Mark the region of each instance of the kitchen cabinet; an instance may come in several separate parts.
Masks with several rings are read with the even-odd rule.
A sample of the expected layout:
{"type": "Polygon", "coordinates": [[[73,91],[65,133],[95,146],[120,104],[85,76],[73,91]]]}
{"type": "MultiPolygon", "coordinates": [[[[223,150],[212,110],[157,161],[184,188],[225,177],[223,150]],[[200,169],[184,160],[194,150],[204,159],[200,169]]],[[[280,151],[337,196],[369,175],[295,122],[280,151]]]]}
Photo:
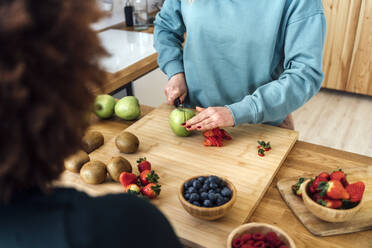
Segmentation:
{"type": "Polygon", "coordinates": [[[325,76],[323,84],[323,87],[333,89],[363,94],[372,95],[372,31],[371,27],[372,23],[372,1],[368,0],[323,0],[324,8],[327,21],[327,33],[324,52],[323,64],[323,68],[325,76]]]}

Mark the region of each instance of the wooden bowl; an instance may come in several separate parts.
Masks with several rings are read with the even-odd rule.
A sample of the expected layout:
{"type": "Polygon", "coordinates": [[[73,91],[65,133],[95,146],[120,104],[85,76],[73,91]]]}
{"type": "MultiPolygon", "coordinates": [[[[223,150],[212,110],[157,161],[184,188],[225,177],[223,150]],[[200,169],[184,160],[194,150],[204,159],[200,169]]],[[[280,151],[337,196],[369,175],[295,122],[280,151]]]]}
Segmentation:
{"type": "Polygon", "coordinates": [[[239,226],[232,231],[228,237],[227,242],[227,248],[232,248],[232,241],[236,238],[246,233],[251,233],[259,232],[265,235],[268,232],[275,232],[281,241],[289,248],[295,248],[296,246],[293,240],[281,229],[275,226],[268,224],[251,222],[253,223],[250,223],[239,226]]]}
{"type": "Polygon", "coordinates": [[[314,215],[320,219],[329,222],[344,222],[351,219],[360,209],[362,205],[362,201],[356,206],[354,208],[348,209],[334,209],[328,208],[317,203],[312,200],[307,191],[308,185],[310,183],[310,179],[301,184],[302,197],[304,204],[309,211],[314,215]]]}
{"type": "MultiPolygon", "coordinates": [[[[178,197],[184,209],[191,215],[197,218],[205,220],[215,220],[224,216],[232,207],[236,200],[236,197],[237,191],[233,184],[228,180],[226,178],[218,177],[225,182],[226,182],[226,186],[232,191],[232,196],[230,200],[226,203],[220,206],[207,208],[208,207],[202,207],[196,206],[190,203],[184,198],[183,193],[184,185],[187,181],[198,178],[200,176],[195,176],[184,181],[181,185],[179,190],[178,197]]],[[[207,177],[210,175],[203,175],[201,176],[207,177]]]]}

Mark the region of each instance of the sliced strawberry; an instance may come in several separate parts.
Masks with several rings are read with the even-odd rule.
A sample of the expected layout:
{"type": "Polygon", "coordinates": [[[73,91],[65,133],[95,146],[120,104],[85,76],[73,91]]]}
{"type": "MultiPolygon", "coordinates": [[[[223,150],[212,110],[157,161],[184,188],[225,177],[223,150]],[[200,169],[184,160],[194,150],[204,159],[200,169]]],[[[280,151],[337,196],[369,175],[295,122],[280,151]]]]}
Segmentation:
{"type": "Polygon", "coordinates": [[[135,174],[127,172],[122,172],[119,177],[119,180],[121,184],[125,187],[131,184],[136,184],[137,180],[137,176],[135,174]]]}
{"type": "Polygon", "coordinates": [[[297,196],[302,196],[301,185],[305,180],[305,178],[299,178],[299,181],[295,184],[291,186],[292,192],[297,196]]]}
{"type": "Polygon", "coordinates": [[[150,183],[157,183],[159,178],[159,177],[155,172],[154,170],[146,170],[142,172],[141,171],[140,178],[141,184],[144,186],[150,183]]]}
{"type": "Polygon", "coordinates": [[[203,136],[207,138],[208,137],[213,137],[214,136],[214,132],[211,130],[207,130],[203,132],[203,136]]]}
{"type": "Polygon", "coordinates": [[[153,199],[157,197],[160,194],[161,188],[160,184],[150,183],[141,189],[141,193],[145,196],[146,196],[151,199],[153,199]]]}
{"type": "Polygon", "coordinates": [[[362,199],[365,188],[365,184],[362,182],[355,182],[357,183],[350,184],[346,187],[346,191],[349,193],[350,197],[350,201],[353,202],[358,202],[362,199]]]}

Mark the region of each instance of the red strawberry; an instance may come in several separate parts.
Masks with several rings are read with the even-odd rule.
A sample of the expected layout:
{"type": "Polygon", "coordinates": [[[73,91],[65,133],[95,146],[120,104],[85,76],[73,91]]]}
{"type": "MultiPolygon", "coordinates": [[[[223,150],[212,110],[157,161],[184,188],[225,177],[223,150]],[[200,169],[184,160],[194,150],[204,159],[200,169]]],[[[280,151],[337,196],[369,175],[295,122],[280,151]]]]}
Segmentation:
{"type": "Polygon", "coordinates": [[[161,189],[161,185],[153,183],[150,183],[141,189],[141,193],[145,196],[146,196],[151,199],[156,198],[160,193],[161,189]]]}
{"type": "Polygon", "coordinates": [[[213,137],[214,135],[213,130],[207,130],[203,132],[203,136],[207,138],[208,137],[213,137]]]}
{"type": "Polygon", "coordinates": [[[317,176],[323,178],[327,179],[327,182],[329,180],[330,176],[327,172],[323,172],[321,173],[317,176]]]}
{"type": "Polygon", "coordinates": [[[302,196],[301,188],[301,184],[305,181],[305,178],[299,178],[299,181],[295,184],[291,186],[292,190],[293,193],[297,196],[302,196]]]}
{"type": "Polygon", "coordinates": [[[335,171],[331,173],[330,178],[331,180],[335,180],[340,181],[343,185],[345,188],[348,184],[348,182],[346,178],[346,174],[342,171],[342,169],[337,170],[339,171],[335,171]]]}
{"type": "Polygon", "coordinates": [[[131,194],[138,194],[140,191],[140,189],[138,185],[136,184],[130,184],[125,187],[125,192],[131,194]]]}
{"type": "Polygon", "coordinates": [[[316,191],[320,191],[319,186],[320,182],[327,182],[328,180],[326,178],[322,177],[318,177],[320,176],[316,177],[312,184],[314,188],[316,191]]]}
{"type": "Polygon", "coordinates": [[[258,151],[258,155],[262,157],[266,154],[263,153],[265,152],[264,149],[260,148],[258,151]]]}
{"type": "Polygon", "coordinates": [[[357,183],[350,184],[346,187],[346,191],[349,193],[350,197],[350,201],[353,202],[358,202],[362,199],[365,188],[365,184],[362,182],[355,182],[357,183]]]}
{"type": "Polygon", "coordinates": [[[137,166],[140,173],[144,171],[145,170],[151,170],[151,163],[145,159],[147,158],[145,157],[143,158],[139,158],[141,159],[137,160],[138,165],[137,166]]]}
{"type": "Polygon", "coordinates": [[[327,198],[324,200],[320,199],[317,201],[319,204],[324,206],[330,208],[336,209],[341,207],[342,205],[342,201],[340,200],[335,200],[327,198]]]}
{"type": "Polygon", "coordinates": [[[255,248],[265,248],[266,247],[265,242],[261,240],[262,241],[257,241],[254,245],[255,248]]]}
{"type": "Polygon", "coordinates": [[[320,192],[313,194],[311,198],[312,198],[313,201],[318,202],[318,200],[324,200],[327,198],[325,196],[321,196],[320,192]]]}
{"type": "Polygon", "coordinates": [[[263,241],[265,236],[261,233],[257,232],[255,233],[253,233],[252,238],[257,241],[263,241]]]}
{"type": "Polygon", "coordinates": [[[346,200],[350,198],[349,194],[345,189],[341,183],[340,181],[335,180],[331,180],[328,182],[320,182],[319,186],[318,188],[322,190],[321,193],[322,196],[326,195],[330,198],[335,200],[339,200],[341,199],[346,200]]]}
{"type": "Polygon", "coordinates": [[[245,234],[241,236],[241,240],[243,243],[247,243],[250,239],[251,241],[252,235],[249,233],[245,234]]]}
{"type": "Polygon", "coordinates": [[[276,247],[280,246],[282,243],[282,242],[279,238],[275,232],[268,232],[267,234],[266,232],[265,239],[266,241],[276,247]]]}
{"type": "Polygon", "coordinates": [[[240,248],[242,243],[240,238],[238,237],[239,238],[235,238],[232,243],[232,247],[235,248],[240,248]]]}
{"type": "Polygon", "coordinates": [[[146,170],[141,172],[140,177],[141,184],[144,186],[150,183],[157,183],[159,178],[159,177],[155,172],[154,170],[146,170]]]}
{"type": "Polygon", "coordinates": [[[136,184],[137,180],[137,176],[135,174],[127,172],[122,172],[119,177],[119,180],[121,184],[125,187],[131,184],[136,184]]]}

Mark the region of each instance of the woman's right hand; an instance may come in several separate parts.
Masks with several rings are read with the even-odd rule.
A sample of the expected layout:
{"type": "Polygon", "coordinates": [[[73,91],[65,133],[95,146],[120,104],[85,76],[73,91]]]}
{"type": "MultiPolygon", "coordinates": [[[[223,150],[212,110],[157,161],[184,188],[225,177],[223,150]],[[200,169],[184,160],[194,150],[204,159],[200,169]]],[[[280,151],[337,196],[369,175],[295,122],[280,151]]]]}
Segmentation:
{"type": "Polygon", "coordinates": [[[173,105],[175,100],[178,98],[180,99],[180,102],[184,102],[184,100],[187,94],[187,89],[185,77],[184,73],[178,73],[171,77],[167,84],[166,83],[165,90],[164,90],[167,100],[168,104],[173,105]]]}

